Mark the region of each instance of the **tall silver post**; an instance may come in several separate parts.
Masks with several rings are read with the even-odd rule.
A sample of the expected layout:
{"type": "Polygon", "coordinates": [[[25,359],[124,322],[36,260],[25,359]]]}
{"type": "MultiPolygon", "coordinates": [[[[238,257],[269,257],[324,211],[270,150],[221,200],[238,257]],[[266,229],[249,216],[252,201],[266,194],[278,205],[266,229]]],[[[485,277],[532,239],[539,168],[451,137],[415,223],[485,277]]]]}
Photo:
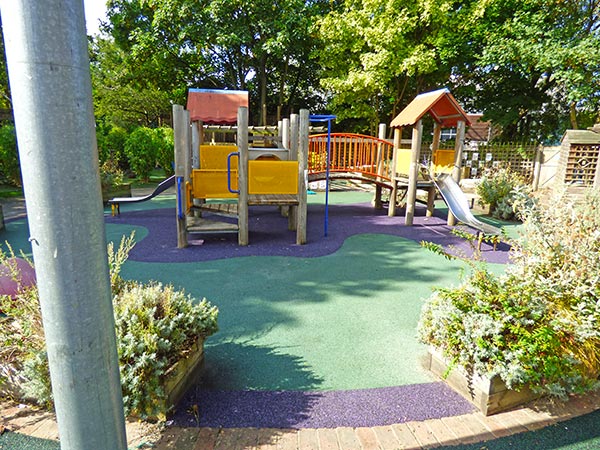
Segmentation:
{"type": "Polygon", "coordinates": [[[109,276],[92,102],[88,52],[82,0],[0,0],[0,5],[11,89],[32,244],[61,446],[62,450],[89,449],[122,450],[127,449],[109,276]]]}

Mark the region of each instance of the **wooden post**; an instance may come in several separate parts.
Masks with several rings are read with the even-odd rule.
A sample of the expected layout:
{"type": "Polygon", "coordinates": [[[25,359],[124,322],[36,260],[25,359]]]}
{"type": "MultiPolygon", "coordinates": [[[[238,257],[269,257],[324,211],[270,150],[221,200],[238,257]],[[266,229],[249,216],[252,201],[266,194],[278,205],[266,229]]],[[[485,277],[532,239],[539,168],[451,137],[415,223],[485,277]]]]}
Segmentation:
{"type": "MultiPolygon", "coordinates": [[[[434,169],[434,162],[436,159],[435,155],[439,148],[440,141],[442,128],[438,122],[434,122],[433,138],[431,146],[432,156],[428,169],[430,173],[431,177],[435,176],[434,169]]],[[[436,189],[432,181],[432,186],[428,189],[427,206],[426,217],[429,217],[433,216],[435,205],[436,189]]]]}
{"type": "Polygon", "coordinates": [[[388,207],[388,216],[392,217],[395,216],[396,202],[398,187],[396,178],[396,174],[397,154],[400,148],[401,142],[402,128],[395,128],[394,131],[393,154],[392,159],[392,165],[390,173],[391,177],[392,189],[391,189],[388,207]]]}
{"type": "MultiPolygon", "coordinates": [[[[431,147],[432,153],[432,160],[430,161],[430,165],[429,169],[431,169],[433,166],[436,159],[435,157],[437,150],[438,152],[441,137],[441,133],[442,129],[441,125],[437,122],[434,123],[433,138],[431,147]]],[[[435,175],[432,170],[430,174],[435,175]]]]}
{"type": "MultiPolygon", "coordinates": [[[[286,118],[284,118],[281,122],[281,131],[282,147],[289,150],[290,148],[290,119],[286,118]]],[[[289,156],[288,159],[290,159],[289,156]]]]}
{"type": "Polygon", "coordinates": [[[300,110],[299,134],[298,157],[298,199],[297,218],[296,241],[297,245],[302,245],[306,243],[307,237],[307,191],[306,180],[308,165],[309,129],[309,111],[305,109],[300,110]]]}
{"type": "MultiPolygon", "coordinates": [[[[455,145],[454,165],[452,173],[452,177],[457,184],[460,182],[461,176],[461,172],[463,149],[464,145],[465,129],[465,122],[460,119],[457,123],[457,129],[455,145]]],[[[456,219],[452,213],[449,210],[448,213],[447,226],[454,226],[456,223],[456,219]]]]}
{"type": "MultiPolygon", "coordinates": [[[[539,187],[542,166],[544,161],[544,154],[543,147],[540,143],[537,148],[534,163],[534,169],[533,174],[532,187],[533,191],[537,191],[539,187]]],[[[600,183],[599,177],[600,165],[600,159],[597,166],[596,173],[594,180],[594,187],[598,187],[598,183],[600,183]]]]}
{"type": "MultiPolygon", "coordinates": [[[[299,134],[299,118],[298,114],[291,114],[289,121],[289,160],[298,160],[299,134]]],[[[288,213],[288,230],[297,230],[297,217],[298,207],[294,205],[290,207],[288,213]]]]}
{"type": "MultiPolygon", "coordinates": [[[[187,142],[188,128],[184,111],[183,106],[179,105],[173,105],[172,109],[173,113],[175,175],[179,179],[185,179],[187,152],[187,142]]],[[[180,208],[185,208],[186,199],[185,190],[185,183],[181,183],[183,188],[177,190],[177,210],[176,214],[177,230],[177,244],[178,248],[183,248],[187,247],[188,243],[186,225],[186,216],[180,217],[180,208]]]]}
{"type": "Polygon", "coordinates": [[[238,160],[238,187],[239,191],[238,202],[238,241],[239,245],[244,246],[248,245],[249,241],[248,218],[248,107],[238,107],[237,128],[237,143],[239,155],[238,160]]]}
{"type": "Polygon", "coordinates": [[[298,160],[299,130],[299,118],[298,114],[290,114],[290,129],[289,133],[290,139],[289,144],[290,154],[289,156],[290,160],[298,160]]]}
{"type": "Polygon", "coordinates": [[[419,160],[422,137],[422,120],[419,120],[413,127],[411,149],[411,159],[407,192],[407,198],[405,218],[405,225],[409,226],[413,226],[413,221],[416,203],[416,198],[417,184],[419,172],[419,160]]]}
{"type": "Polygon", "coordinates": [[[199,150],[200,142],[200,134],[198,124],[198,122],[192,122],[191,127],[191,134],[192,156],[192,169],[196,169],[200,168],[199,162],[200,154],[199,150]]]}
{"type": "MultiPolygon", "coordinates": [[[[381,177],[383,173],[383,147],[381,143],[378,143],[377,150],[376,160],[377,174],[377,180],[381,182],[381,177]]],[[[382,185],[377,184],[375,188],[375,194],[372,203],[375,209],[382,209],[382,185]]],[[[378,131],[378,139],[385,139],[386,133],[386,124],[380,123],[378,131]]]]}

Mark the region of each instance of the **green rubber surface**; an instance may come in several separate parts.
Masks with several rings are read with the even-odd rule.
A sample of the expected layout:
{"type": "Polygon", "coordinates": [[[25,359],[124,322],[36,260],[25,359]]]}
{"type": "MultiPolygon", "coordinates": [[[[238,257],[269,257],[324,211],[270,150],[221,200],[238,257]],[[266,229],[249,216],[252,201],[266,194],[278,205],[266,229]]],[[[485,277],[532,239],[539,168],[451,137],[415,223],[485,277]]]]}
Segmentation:
{"type": "Polygon", "coordinates": [[[405,385],[433,381],[432,376],[421,368],[420,360],[427,350],[417,341],[416,328],[423,300],[429,296],[434,286],[447,286],[458,282],[464,262],[449,261],[420,247],[417,242],[393,236],[364,234],[349,238],[338,252],[321,258],[251,257],[192,263],[164,264],[128,262],[123,271],[124,277],[144,281],[153,279],[173,284],[198,298],[205,297],[220,308],[219,321],[220,331],[206,342],[206,368],[219,378],[219,389],[296,390],[341,390],[405,385]]]}

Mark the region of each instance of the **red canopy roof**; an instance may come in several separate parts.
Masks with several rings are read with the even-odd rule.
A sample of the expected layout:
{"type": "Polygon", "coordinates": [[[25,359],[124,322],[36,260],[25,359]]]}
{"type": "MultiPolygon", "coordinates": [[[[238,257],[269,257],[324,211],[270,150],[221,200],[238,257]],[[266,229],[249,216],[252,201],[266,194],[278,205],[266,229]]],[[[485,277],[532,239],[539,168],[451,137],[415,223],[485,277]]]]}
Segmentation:
{"type": "Polygon", "coordinates": [[[442,89],[418,95],[391,123],[391,128],[396,128],[415,125],[427,112],[431,115],[433,119],[443,127],[449,128],[456,127],[458,121],[464,121],[466,125],[470,125],[470,121],[467,115],[447,88],[442,89]]]}
{"type": "Polygon", "coordinates": [[[187,107],[186,108],[190,113],[190,117],[191,121],[201,121],[207,124],[222,125],[229,125],[237,123],[237,113],[239,107],[248,107],[248,91],[221,90],[199,89],[190,89],[188,93],[187,107]]]}

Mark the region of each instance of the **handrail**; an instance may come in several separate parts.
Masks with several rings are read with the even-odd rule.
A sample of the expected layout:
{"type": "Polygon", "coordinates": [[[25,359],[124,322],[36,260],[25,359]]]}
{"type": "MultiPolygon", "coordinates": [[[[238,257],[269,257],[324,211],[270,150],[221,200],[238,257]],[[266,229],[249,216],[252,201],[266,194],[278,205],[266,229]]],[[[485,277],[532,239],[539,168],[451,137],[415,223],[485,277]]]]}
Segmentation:
{"type": "Polygon", "coordinates": [[[182,187],[184,178],[181,176],[177,176],[176,178],[177,194],[177,214],[178,218],[182,220],[186,218],[185,217],[183,210],[183,196],[182,187]]]}
{"type": "MultiPolygon", "coordinates": [[[[393,152],[393,144],[386,140],[361,134],[339,133],[332,133],[330,137],[330,172],[360,173],[366,177],[379,181],[392,181],[392,169],[391,164],[393,152]]],[[[327,139],[327,134],[319,134],[309,136],[309,152],[308,173],[322,173],[326,171],[326,163],[327,151],[326,147],[327,139]]]]}
{"type": "Polygon", "coordinates": [[[234,156],[240,156],[240,152],[233,152],[228,154],[227,159],[227,186],[228,190],[232,193],[239,194],[240,192],[238,188],[238,190],[232,189],[231,178],[231,158],[234,156]]]}

